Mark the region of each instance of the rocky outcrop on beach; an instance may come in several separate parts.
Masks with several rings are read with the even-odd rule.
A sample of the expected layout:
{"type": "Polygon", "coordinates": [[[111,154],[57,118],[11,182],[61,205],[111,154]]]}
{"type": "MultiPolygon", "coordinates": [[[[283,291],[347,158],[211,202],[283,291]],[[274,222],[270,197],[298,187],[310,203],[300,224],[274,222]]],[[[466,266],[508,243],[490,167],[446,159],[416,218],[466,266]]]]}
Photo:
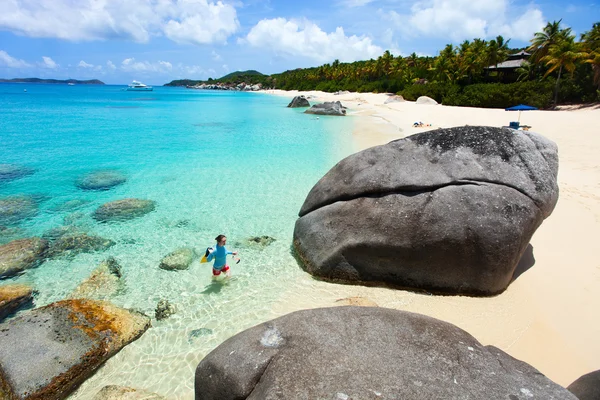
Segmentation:
{"type": "Polygon", "coordinates": [[[7,182],[23,178],[32,174],[35,173],[35,170],[31,168],[19,165],[11,164],[0,164],[0,183],[7,182]]]}
{"type": "Polygon", "coordinates": [[[98,300],[106,300],[118,294],[123,291],[125,287],[125,283],[122,276],[121,266],[115,258],[111,257],[105,260],[92,272],[90,276],[79,285],[68,297],[73,299],[84,298],[98,300]]]}
{"type": "Polygon", "coordinates": [[[89,235],[85,233],[77,233],[62,236],[51,242],[50,247],[47,253],[48,257],[73,256],[82,253],[88,253],[100,251],[104,251],[117,244],[112,240],[97,236],[89,235]]]}
{"type": "Polygon", "coordinates": [[[405,102],[405,99],[400,95],[391,95],[393,96],[389,96],[384,102],[384,104],[387,104],[401,102],[405,102]]]}
{"type": "Polygon", "coordinates": [[[30,286],[19,284],[11,284],[0,286],[0,322],[7,317],[26,305],[31,305],[33,302],[33,290],[30,286]]]}
{"type": "Polygon", "coordinates": [[[79,188],[83,190],[102,191],[110,189],[126,182],[126,176],[119,171],[107,170],[103,170],[87,174],[77,179],[75,184],[79,188]]]}
{"type": "Polygon", "coordinates": [[[155,208],[155,201],[132,198],[128,198],[126,199],[118,200],[103,204],[93,213],[93,218],[101,222],[110,222],[130,220],[144,215],[154,210],[155,208]]]}
{"type": "Polygon", "coordinates": [[[305,111],[305,113],[310,114],[324,115],[341,116],[346,116],[346,110],[339,100],[334,102],[325,102],[321,104],[316,104],[312,106],[312,107],[305,111]]]}
{"type": "Polygon", "coordinates": [[[258,91],[263,89],[262,84],[247,84],[243,82],[238,84],[230,83],[222,83],[204,84],[200,84],[192,86],[188,86],[186,87],[192,89],[209,90],[218,90],[241,91],[258,91]]]}
{"type": "Polygon", "coordinates": [[[168,318],[172,315],[176,313],[176,309],[174,305],[170,303],[167,299],[161,299],[158,303],[155,309],[155,317],[158,321],[163,320],[168,318]]]}
{"type": "Polygon", "coordinates": [[[416,100],[416,104],[433,105],[437,105],[438,103],[437,101],[429,97],[425,96],[421,96],[416,100]]]}
{"type": "Polygon", "coordinates": [[[453,399],[577,399],[570,392],[550,380],[530,365],[513,358],[494,346],[484,346],[468,333],[449,323],[418,314],[376,307],[354,307],[348,306],[298,311],[248,329],[227,340],[206,356],[198,365],[195,376],[195,399],[268,399],[272,398],[295,399],[453,399]]]}
{"type": "Polygon", "coordinates": [[[38,202],[31,196],[11,196],[11,197],[0,198],[0,224],[12,225],[20,222],[25,219],[33,217],[38,213],[38,202]]]}
{"type": "Polygon", "coordinates": [[[288,105],[289,106],[286,107],[291,108],[310,107],[310,104],[306,97],[302,95],[300,96],[295,96],[292,100],[288,105]]]}
{"type": "Polygon", "coordinates": [[[48,247],[48,241],[37,237],[15,240],[0,246],[0,278],[7,278],[21,273],[27,269],[33,268],[39,265],[45,258],[48,247]]]}
{"type": "Polygon", "coordinates": [[[538,134],[490,127],[470,127],[466,126],[425,132],[356,153],[339,162],[313,187],[301,208],[294,232],[294,246],[300,264],[307,272],[322,279],[342,282],[386,284],[450,293],[464,293],[476,295],[492,295],[502,292],[512,280],[515,269],[533,234],[545,218],[550,215],[558,199],[557,175],[558,167],[557,147],[554,143],[538,134]]]}
{"type": "Polygon", "coordinates": [[[596,370],[582,376],[575,381],[566,388],[572,393],[580,400],[600,400],[600,370],[596,370]]]}
{"type": "Polygon", "coordinates": [[[128,344],[141,336],[150,326],[150,318],[140,313],[120,308],[108,302],[78,299],[57,302],[41,308],[35,309],[21,316],[0,325],[0,386],[5,397],[11,399],[39,399],[52,400],[65,398],[107,360],[128,344]]]}
{"type": "Polygon", "coordinates": [[[102,388],[91,400],[166,400],[166,398],[145,390],[138,389],[114,385],[110,385],[102,388]]]}
{"type": "Polygon", "coordinates": [[[189,248],[180,248],[175,250],[163,258],[159,264],[159,268],[172,271],[175,270],[184,270],[188,269],[190,265],[193,261],[195,256],[194,250],[189,248]]]}

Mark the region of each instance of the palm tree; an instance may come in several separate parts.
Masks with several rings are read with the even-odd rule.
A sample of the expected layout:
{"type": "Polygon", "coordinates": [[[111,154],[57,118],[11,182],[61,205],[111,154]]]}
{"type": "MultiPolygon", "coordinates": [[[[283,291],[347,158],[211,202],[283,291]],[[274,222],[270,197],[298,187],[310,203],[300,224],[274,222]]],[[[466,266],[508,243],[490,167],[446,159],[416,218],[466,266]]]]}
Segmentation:
{"type": "Polygon", "coordinates": [[[555,96],[554,103],[556,106],[558,99],[558,89],[561,76],[563,69],[567,70],[572,76],[577,64],[588,57],[588,53],[582,50],[579,43],[575,43],[573,34],[560,39],[557,43],[555,43],[549,47],[546,55],[540,59],[549,68],[544,77],[557,70],[558,68],[558,75],[555,88],[555,96]]]}
{"type": "Polygon", "coordinates": [[[593,76],[593,83],[598,86],[598,89],[600,89],[600,23],[595,23],[590,31],[586,32],[581,35],[582,42],[585,49],[589,54],[589,58],[585,62],[592,64],[593,76]]]}
{"type": "Polygon", "coordinates": [[[562,20],[561,18],[560,20],[547,23],[542,32],[536,32],[533,39],[531,41],[531,45],[526,49],[532,53],[532,58],[535,63],[539,62],[548,52],[550,47],[558,42],[561,38],[565,38],[571,35],[571,28],[561,29],[560,24],[562,20]]]}

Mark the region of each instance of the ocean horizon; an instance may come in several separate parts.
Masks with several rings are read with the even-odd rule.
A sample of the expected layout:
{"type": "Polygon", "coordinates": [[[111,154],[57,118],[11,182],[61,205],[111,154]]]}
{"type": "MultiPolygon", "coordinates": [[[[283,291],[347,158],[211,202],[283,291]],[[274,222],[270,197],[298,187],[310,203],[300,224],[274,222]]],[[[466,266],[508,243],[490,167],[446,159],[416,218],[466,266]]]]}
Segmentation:
{"type": "Polygon", "coordinates": [[[112,256],[120,263],[126,288],[108,300],[118,306],[138,310],[152,317],[152,327],[139,339],[123,349],[85,382],[70,398],[87,399],[105,385],[114,384],[141,388],[172,398],[192,398],[195,366],[205,355],[229,337],[249,327],[281,315],[280,299],[293,291],[301,291],[313,280],[299,268],[291,253],[292,234],[298,211],[310,189],[335,163],[353,152],[352,118],[319,117],[303,114],[302,110],[285,108],[289,99],[260,93],[191,90],[171,87],[155,87],[153,92],[126,92],[121,85],[76,85],[1,83],[0,88],[0,139],[3,143],[0,163],[24,166],[36,171],[28,176],[0,184],[0,200],[17,196],[31,198],[35,209],[24,219],[1,223],[0,244],[19,238],[48,236],[63,228],[115,241],[108,250],[54,258],[1,283],[24,283],[34,287],[36,308],[67,298],[102,261],[112,256]],[[188,247],[201,254],[219,233],[228,236],[228,249],[239,251],[240,264],[231,264],[233,277],[225,284],[212,282],[210,264],[200,264],[197,257],[188,270],[168,271],[158,268],[162,258],[179,247],[188,247]],[[154,212],[129,221],[102,224],[91,217],[94,211],[104,203],[125,198],[139,198],[157,202],[154,212]],[[117,171],[127,178],[125,183],[105,191],[82,190],[75,184],[83,175],[104,170],[117,171]],[[156,304],[164,298],[176,307],[176,313],[164,321],[154,319],[156,304]],[[258,244],[249,239],[264,236],[274,239],[270,244],[258,244]]]}

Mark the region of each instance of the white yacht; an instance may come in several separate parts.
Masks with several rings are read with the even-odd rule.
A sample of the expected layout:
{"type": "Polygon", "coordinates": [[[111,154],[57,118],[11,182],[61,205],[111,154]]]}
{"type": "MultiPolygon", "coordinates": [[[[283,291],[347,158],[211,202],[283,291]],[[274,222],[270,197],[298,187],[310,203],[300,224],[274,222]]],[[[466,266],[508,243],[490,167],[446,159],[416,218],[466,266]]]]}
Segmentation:
{"type": "Polygon", "coordinates": [[[138,81],[134,81],[125,89],[128,91],[152,91],[153,87],[152,86],[148,86],[138,81]]]}

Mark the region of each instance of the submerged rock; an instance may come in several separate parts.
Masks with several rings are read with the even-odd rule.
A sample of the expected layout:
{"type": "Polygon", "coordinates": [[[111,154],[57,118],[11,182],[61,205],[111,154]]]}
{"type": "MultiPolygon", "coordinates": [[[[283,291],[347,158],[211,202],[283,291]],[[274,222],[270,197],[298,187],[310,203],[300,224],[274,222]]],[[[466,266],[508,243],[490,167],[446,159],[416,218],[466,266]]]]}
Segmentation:
{"type": "Polygon", "coordinates": [[[33,302],[33,290],[30,286],[18,284],[10,284],[1,286],[0,287],[0,322],[7,316],[12,314],[25,305],[31,305],[33,302]]]}
{"type": "Polygon", "coordinates": [[[213,334],[213,330],[209,328],[198,328],[200,329],[195,329],[190,332],[188,336],[188,343],[192,343],[197,339],[203,336],[208,336],[213,334]]]}
{"type": "Polygon", "coordinates": [[[31,168],[19,165],[11,164],[0,164],[0,183],[7,182],[19,179],[34,174],[35,170],[31,168]]]}
{"type": "Polygon", "coordinates": [[[195,254],[194,250],[189,248],[179,248],[174,251],[163,258],[159,264],[159,268],[166,270],[184,270],[188,269],[190,265],[193,261],[195,254]]]}
{"type": "Polygon", "coordinates": [[[65,212],[74,211],[86,206],[90,203],[90,201],[85,199],[72,199],[53,207],[51,210],[57,212],[65,212]]]}
{"type": "Polygon", "coordinates": [[[160,321],[168,318],[172,315],[176,313],[176,309],[174,305],[172,305],[169,301],[165,299],[161,299],[158,303],[155,310],[155,318],[160,321]]]}
{"type": "Polygon", "coordinates": [[[294,232],[294,245],[301,267],[313,275],[330,281],[386,284],[441,292],[492,295],[502,292],[512,280],[514,271],[533,234],[545,218],[550,215],[558,199],[557,173],[558,169],[557,146],[549,140],[530,131],[516,134],[512,130],[487,127],[458,127],[421,133],[351,155],[337,164],[313,187],[301,208],[294,232]]]}
{"type": "Polygon", "coordinates": [[[121,184],[126,182],[126,176],[119,171],[109,170],[103,170],[90,173],[77,179],[76,184],[77,187],[84,190],[92,190],[99,191],[108,190],[121,184]]]}
{"type": "Polygon", "coordinates": [[[600,370],[596,370],[582,376],[568,386],[567,389],[572,393],[580,400],[600,400],[600,370]]]}
{"type": "Polygon", "coordinates": [[[0,246],[0,278],[7,278],[18,274],[28,269],[38,266],[45,258],[48,247],[48,241],[37,237],[15,240],[0,246]]]}
{"type": "Polygon", "coordinates": [[[65,226],[60,226],[52,228],[44,233],[42,234],[42,238],[46,239],[51,241],[59,239],[66,236],[74,236],[84,234],[78,228],[72,225],[63,225],[65,226]]]}
{"type": "Polygon", "coordinates": [[[11,241],[19,238],[23,238],[25,236],[25,232],[23,229],[16,227],[9,227],[0,225],[0,245],[5,244],[11,241]]]}
{"type": "Polygon", "coordinates": [[[106,300],[118,294],[124,290],[125,286],[122,276],[121,267],[115,258],[109,257],[96,268],[87,279],[82,282],[68,297],[71,298],[85,298],[99,300],[106,300]]]}
{"type": "Polygon", "coordinates": [[[51,243],[48,252],[48,257],[73,256],[82,253],[87,253],[99,251],[104,251],[116,244],[114,241],[96,236],[92,236],[85,233],[78,234],[61,236],[61,237],[51,243]]]}
{"type": "Polygon", "coordinates": [[[272,237],[264,235],[262,236],[256,236],[248,238],[247,241],[248,245],[253,246],[267,247],[271,244],[276,241],[276,239],[272,237]]]}
{"type": "Polygon", "coordinates": [[[0,331],[0,386],[6,399],[64,399],[78,386],[90,376],[105,362],[122,348],[142,335],[150,326],[150,318],[140,313],[120,308],[108,302],[79,299],[56,302],[44,307],[35,309],[21,316],[2,324],[0,331]]]}
{"type": "Polygon", "coordinates": [[[33,217],[38,213],[38,202],[31,196],[14,196],[12,197],[7,197],[0,199],[0,224],[14,225],[25,219],[33,217]]]}
{"type": "Polygon", "coordinates": [[[91,400],[166,400],[166,398],[144,390],[114,385],[110,385],[102,388],[91,400]]]}
{"type": "Polygon", "coordinates": [[[310,104],[308,100],[307,100],[305,96],[301,95],[302,96],[295,96],[292,100],[288,105],[287,107],[289,108],[310,107],[310,104]]]}
{"type": "Polygon", "coordinates": [[[313,105],[310,109],[306,110],[305,113],[312,114],[322,115],[345,116],[346,114],[346,109],[342,105],[340,101],[336,101],[334,102],[325,102],[321,104],[317,104],[313,105]]]}
{"type": "Polygon", "coordinates": [[[128,220],[142,216],[154,210],[155,208],[155,202],[150,200],[137,199],[133,198],[129,198],[105,203],[97,209],[93,215],[95,219],[101,222],[120,221],[128,220]]]}
{"type": "Polygon", "coordinates": [[[568,391],[547,378],[533,367],[492,346],[484,346],[468,333],[451,324],[423,315],[377,307],[355,307],[348,306],[298,311],[248,329],[223,342],[200,362],[195,372],[195,399],[232,399],[402,399],[406,400],[427,399],[552,399],[577,400],[568,391]]]}

